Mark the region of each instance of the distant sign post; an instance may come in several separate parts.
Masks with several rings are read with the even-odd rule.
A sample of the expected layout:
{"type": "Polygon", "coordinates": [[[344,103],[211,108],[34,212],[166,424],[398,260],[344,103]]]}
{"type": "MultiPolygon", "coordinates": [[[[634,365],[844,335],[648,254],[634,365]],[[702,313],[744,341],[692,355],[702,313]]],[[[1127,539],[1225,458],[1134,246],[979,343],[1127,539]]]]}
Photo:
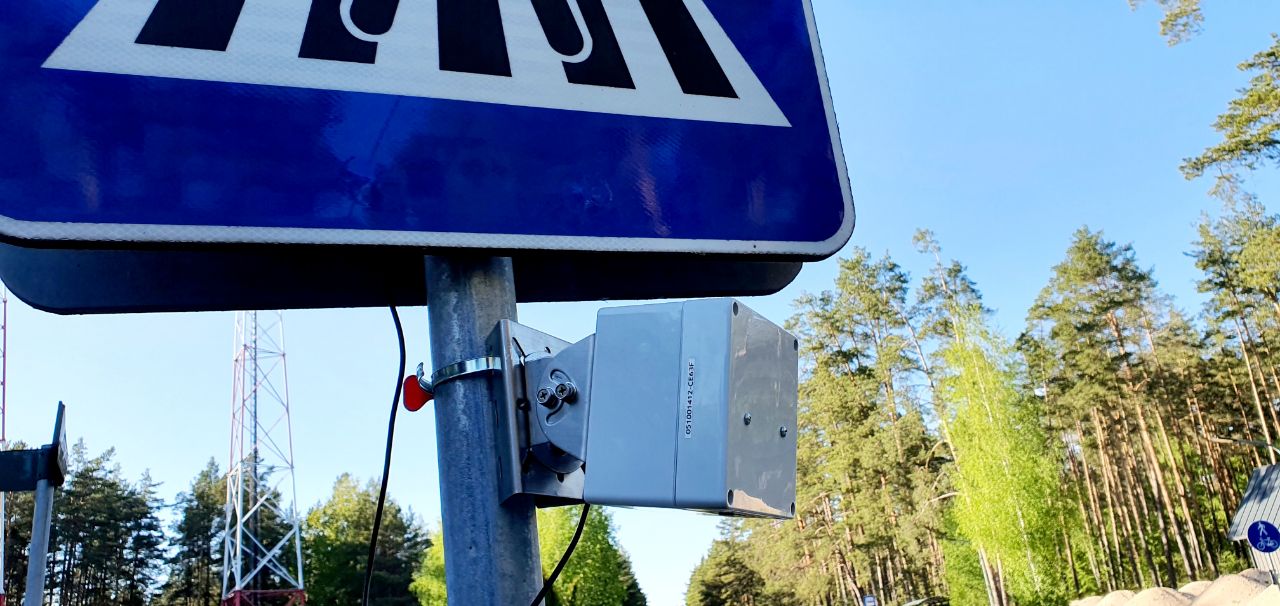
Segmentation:
{"type": "MultiPolygon", "coordinates": [[[[64,484],[67,473],[67,445],[65,421],[65,406],[60,402],[57,409],[52,443],[36,449],[10,450],[0,451],[0,492],[34,492],[34,500],[25,593],[23,604],[40,604],[45,590],[46,558],[50,536],[54,490],[64,484]]],[[[5,604],[5,596],[0,595],[0,605],[5,604]]]]}
{"type": "Polygon", "coordinates": [[[1249,527],[1248,532],[1248,539],[1251,546],[1260,552],[1269,554],[1280,549],[1280,531],[1270,522],[1263,520],[1254,521],[1249,527]]]}
{"type": "Polygon", "coordinates": [[[872,594],[868,594],[863,596],[862,601],[862,606],[878,606],[878,601],[876,597],[872,594]]]}
{"type": "Polygon", "coordinates": [[[1251,548],[1250,552],[1256,567],[1269,571],[1275,580],[1280,569],[1275,553],[1280,549],[1280,531],[1271,520],[1280,519],[1280,465],[1258,467],[1253,471],[1240,505],[1234,515],[1226,536],[1233,541],[1247,540],[1251,548]]]}
{"type": "MultiPolygon", "coordinates": [[[[14,276],[14,293],[40,306],[61,311],[209,310],[278,300],[291,307],[404,303],[385,259],[429,254],[424,281],[428,301],[435,366],[486,355],[484,337],[498,319],[514,319],[516,299],[653,298],[697,291],[730,294],[775,290],[794,277],[799,262],[829,257],[849,239],[855,219],[810,0],[314,0],[53,0],[0,4],[0,192],[0,276],[14,276]],[[349,297],[325,284],[366,284],[368,296],[349,297]],[[195,287],[223,291],[216,303],[187,294],[195,287]],[[333,252],[369,262],[316,265],[333,252]],[[641,266],[634,283],[614,272],[641,266]]],[[[533,597],[540,574],[531,505],[492,504],[494,456],[487,383],[452,381],[437,395],[447,580],[453,602],[469,604],[519,604],[533,597]]]]}

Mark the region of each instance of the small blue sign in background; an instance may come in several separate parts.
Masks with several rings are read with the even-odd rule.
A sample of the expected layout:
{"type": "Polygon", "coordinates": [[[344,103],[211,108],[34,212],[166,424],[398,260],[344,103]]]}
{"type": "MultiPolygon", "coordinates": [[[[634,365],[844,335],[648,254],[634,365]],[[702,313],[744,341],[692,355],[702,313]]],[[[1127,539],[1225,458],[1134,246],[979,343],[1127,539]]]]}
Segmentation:
{"type": "Polygon", "coordinates": [[[1248,538],[1249,542],[1254,549],[1264,553],[1269,553],[1277,551],[1280,547],[1280,532],[1275,525],[1267,521],[1259,520],[1252,523],[1248,529],[1248,538]]]}
{"type": "Polygon", "coordinates": [[[867,594],[869,595],[864,595],[862,600],[863,606],[878,606],[877,598],[873,595],[867,594]]]}

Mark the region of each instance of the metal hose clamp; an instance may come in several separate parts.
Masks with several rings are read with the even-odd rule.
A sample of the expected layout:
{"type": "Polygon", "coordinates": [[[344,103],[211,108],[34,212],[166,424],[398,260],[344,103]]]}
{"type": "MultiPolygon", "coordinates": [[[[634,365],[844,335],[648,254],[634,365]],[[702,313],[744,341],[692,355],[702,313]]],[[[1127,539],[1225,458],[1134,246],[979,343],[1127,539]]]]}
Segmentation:
{"type": "Polygon", "coordinates": [[[432,373],[430,380],[426,380],[423,362],[418,364],[416,372],[417,379],[421,388],[428,393],[434,393],[436,387],[446,382],[470,375],[491,372],[500,372],[503,368],[502,357],[486,356],[457,362],[446,366],[432,373]]]}

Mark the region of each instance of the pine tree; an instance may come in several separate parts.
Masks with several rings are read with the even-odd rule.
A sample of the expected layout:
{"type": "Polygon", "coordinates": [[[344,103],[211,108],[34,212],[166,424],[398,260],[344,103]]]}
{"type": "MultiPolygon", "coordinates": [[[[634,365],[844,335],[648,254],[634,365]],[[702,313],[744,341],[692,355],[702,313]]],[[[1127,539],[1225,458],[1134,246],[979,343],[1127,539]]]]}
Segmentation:
{"type": "Polygon", "coordinates": [[[1198,177],[1213,167],[1227,173],[1240,168],[1254,170],[1265,162],[1280,163],[1280,72],[1280,36],[1272,34],[1273,44],[1238,66],[1241,71],[1255,73],[1248,87],[1239,91],[1239,97],[1231,101],[1226,112],[1219,116],[1213,127],[1223,135],[1223,141],[1209,148],[1196,157],[1185,160],[1181,169],[1188,179],[1198,177]]]}
{"type": "Polygon", "coordinates": [[[155,486],[146,475],[137,485],[127,481],[113,460],[114,450],[108,450],[101,455],[90,458],[82,441],[72,448],[71,469],[66,483],[56,502],[50,547],[50,568],[47,580],[47,595],[56,596],[57,603],[91,606],[142,605],[151,599],[164,555],[162,529],[157,513],[160,504],[155,495],[155,486]]]}
{"type": "MultiPolygon", "coordinates": [[[[591,507],[582,536],[554,586],[555,604],[562,606],[600,606],[621,605],[626,599],[628,589],[624,579],[624,556],[618,547],[612,526],[612,518],[603,507],[591,507]]],[[[540,555],[544,578],[548,577],[568,546],[581,514],[581,505],[538,510],[538,519],[540,555]]]]}
{"type": "MultiPolygon", "coordinates": [[[[32,493],[26,492],[5,492],[6,506],[4,523],[6,531],[4,585],[9,603],[18,603],[24,594],[28,560],[27,550],[30,543],[34,509],[34,501],[32,493]]],[[[8,449],[13,450],[22,450],[29,447],[20,441],[9,442],[8,449]]]]}
{"type": "Polygon", "coordinates": [[[742,553],[743,546],[731,539],[720,539],[713,543],[709,552],[692,574],[686,594],[686,605],[691,606],[764,606],[767,602],[764,579],[748,565],[742,553]]]}
{"type": "MultiPolygon", "coordinates": [[[[592,507],[580,540],[545,601],[548,606],[643,606],[647,601],[633,573],[628,556],[620,548],[614,535],[611,516],[605,508],[592,507]]],[[[543,577],[548,577],[566,550],[576,529],[581,512],[581,505],[538,510],[538,530],[543,577]]],[[[424,553],[413,579],[412,590],[421,605],[428,606],[446,603],[445,556],[441,535],[436,534],[431,547],[424,553]]]]}
{"type": "MultiPolygon", "coordinates": [[[[1255,73],[1247,87],[1238,91],[1239,97],[1229,102],[1227,111],[1219,116],[1213,126],[1224,137],[1221,142],[1206,149],[1198,156],[1185,159],[1180,167],[1187,179],[1197,178],[1212,170],[1217,170],[1217,190],[1238,180],[1237,169],[1254,170],[1267,162],[1280,163],[1280,35],[1272,33],[1273,44],[1237,66],[1240,71],[1255,73]]],[[[1164,11],[1159,30],[1171,46],[1187,41],[1200,32],[1204,19],[1199,0],[1154,0],[1164,11]]],[[[1131,7],[1137,7],[1144,0],[1128,0],[1131,7]]]]}
{"type": "Polygon", "coordinates": [[[225,479],[214,459],[210,459],[191,483],[189,490],[178,495],[176,504],[179,518],[170,526],[174,537],[169,541],[175,550],[168,563],[168,578],[156,603],[165,606],[215,606],[220,603],[222,567],[222,536],[224,528],[225,479]]]}
{"type": "Polygon", "coordinates": [[[931,322],[919,306],[909,304],[908,276],[890,257],[874,259],[866,250],[854,249],[850,258],[842,260],[834,290],[801,298],[790,326],[801,338],[805,376],[800,389],[796,521],[780,526],[761,521],[743,522],[751,564],[769,586],[807,603],[855,602],[870,593],[887,602],[931,595],[943,589],[940,531],[945,483],[937,481],[946,457],[936,456],[943,443],[928,428],[931,411],[926,393],[930,374],[922,346],[922,328],[931,322]]]}
{"type": "MultiPolygon", "coordinates": [[[[352,476],[343,473],[336,481],[330,499],[309,510],[304,537],[305,566],[309,601],[321,604],[359,604],[362,596],[364,575],[379,486],[372,480],[362,488],[352,476]]],[[[426,546],[426,539],[418,521],[389,498],[385,504],[375,561],[370,603],[379,606],[409,606],[417,601],[409,591],[414,571],[426,546]]]]}
{"type": "Polygon", "coordinates": [[[621,583],[625,589],[625,594],[622,602],[622,606],[648,606],[647,598],[643,591],[633,570],[632,563],[628,554],[624,551],[620,550],[622,559],[622,568],[621,583]]]}

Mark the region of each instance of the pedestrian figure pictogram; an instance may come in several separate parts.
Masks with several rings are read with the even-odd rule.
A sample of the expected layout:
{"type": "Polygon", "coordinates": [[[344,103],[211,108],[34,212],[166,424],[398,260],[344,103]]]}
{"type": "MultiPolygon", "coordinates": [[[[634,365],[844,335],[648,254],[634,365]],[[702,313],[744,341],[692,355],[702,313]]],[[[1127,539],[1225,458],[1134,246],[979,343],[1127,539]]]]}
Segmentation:
{"type": "Polygon", "coordinates": [[[1269,553],[1277,551],[1280,547],[1280,531],[1272,523],[1263,520],[1259,520],[1251,524],[1248,530],[1248,538],[1251,545],[1257,550],[1264,553],[1269,553]]]}

